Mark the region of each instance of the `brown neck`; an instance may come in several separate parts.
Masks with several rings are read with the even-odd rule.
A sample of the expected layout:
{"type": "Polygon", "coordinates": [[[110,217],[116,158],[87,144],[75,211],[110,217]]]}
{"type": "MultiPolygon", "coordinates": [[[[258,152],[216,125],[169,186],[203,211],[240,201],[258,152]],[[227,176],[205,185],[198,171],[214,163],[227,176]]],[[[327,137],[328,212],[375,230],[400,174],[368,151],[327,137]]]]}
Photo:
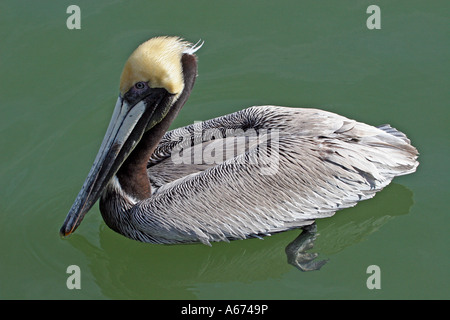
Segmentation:
{"type": "Polygon", "coordinates": [[[197,66],[196,57],[188,54],[184,54],[181,61],[183,66],[184,86],[183,91],[177,100],[170,109],[166,116],[159,123],[149,130],[145,132],[138,144],[125,161],[117,173],[118,178],[123,190],[128,194],[138,200],[143,200],[151,197],[151,187],[147,172],[147,164],[149,159],[153,153],[162,137],[169,128],[171,124],[178,114],[179,111],[185,103],[189,96],[194,84],[197,73],[197,66]]]}

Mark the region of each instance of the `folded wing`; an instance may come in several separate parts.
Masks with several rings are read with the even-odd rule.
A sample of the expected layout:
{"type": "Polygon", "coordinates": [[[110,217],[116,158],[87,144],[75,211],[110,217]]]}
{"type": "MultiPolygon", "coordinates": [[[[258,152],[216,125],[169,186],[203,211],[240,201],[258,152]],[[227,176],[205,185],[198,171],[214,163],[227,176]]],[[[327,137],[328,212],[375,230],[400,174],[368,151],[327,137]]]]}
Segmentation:
{"type": "Polygon", "coordinates": [[[132,212],[135,225],[142,231],[155,236],[165,243],[219,241],[265,235],[310,224],[316,219],[332,216],[337,210],[353,206],[359,201],[370,198],[389,183],[395,176],[414,172],[417,166],[417,151],[410,143],[404,134],[387,125],[374,127],[325,111],[314,109],[260,106],[250,108],[228,115],[167,132],[148,163],[148,174],[154,188],[152,197],[138,204],[132,212]]]}

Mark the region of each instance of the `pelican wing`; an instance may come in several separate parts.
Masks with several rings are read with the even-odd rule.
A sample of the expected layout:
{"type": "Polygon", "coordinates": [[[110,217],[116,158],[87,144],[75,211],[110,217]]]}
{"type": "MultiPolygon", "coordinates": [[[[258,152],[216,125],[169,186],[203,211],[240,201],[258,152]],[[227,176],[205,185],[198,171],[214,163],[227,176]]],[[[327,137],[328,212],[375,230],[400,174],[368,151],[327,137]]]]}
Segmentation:
{"type": "Polygon", "coordinates": [[[376,128],[329,112],[313,109],[262,106],[250,108],[208,121],[167,132],[148,163],[148,172],[151,181],[158,181],[152,197],[137,204],[132,211],[132,221],[138,229],[163,243],[224,241],[264,235],[310,224],[316,219],[332,216],[337,210],[353,206],[359,201],[372,197],[396,176],[413,172],[417,166],[417,152],[403,133],[387,125],[376,128]],[[196,155],[195,150],[200,151],[201,156],[196,155]]]}

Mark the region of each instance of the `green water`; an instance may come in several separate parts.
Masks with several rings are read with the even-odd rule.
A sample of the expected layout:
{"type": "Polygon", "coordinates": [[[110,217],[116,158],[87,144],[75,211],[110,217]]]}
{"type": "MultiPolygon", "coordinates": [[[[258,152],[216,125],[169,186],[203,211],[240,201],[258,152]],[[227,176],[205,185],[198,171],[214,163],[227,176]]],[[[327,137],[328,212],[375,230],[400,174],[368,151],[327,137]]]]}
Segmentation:
{"type": "Polygon", "coordinates": [[[449,298],[449,154],[449,1],[200,1],[1,1],[0,6],[0,188],[0,299],[374,299],[449,298]],[[68,239],[60,239],[58,231],[89,170],[102,139],[118,94],[118,81],[124,61],[138,44],[155,35],[179,35],[192,42],[202,39],[206,42],[199,52],[199,74],[194,91],[172,127],[177,127],[232,112],[252,105],[267,104],[317,107],[374,125],[388,123],[406,133],[420,152],[420,166],[415,174],[398,178],[374,198],[317,223],[319,235],[312,251],[328,261],[320,271],[302,272],[287,263],[285,248],[301,231],[295,230],[265,238],[214,244],[165,246],[139,243],[116,234],[105,225],[96,206],[90,211],[74,235],[68,239]],[[371,3],[381,7],[381,30],[368,30],[366,9],[371,3]],[[75,3],[81,8],[81,30],[68,30],[66,8],[75,3]],[[69,290],[66,285],[68,265],[80,266],[81,289],[69,290]],[[369,290],[366,285],[369,265],[379,265],[381,289],[369,290]]]}

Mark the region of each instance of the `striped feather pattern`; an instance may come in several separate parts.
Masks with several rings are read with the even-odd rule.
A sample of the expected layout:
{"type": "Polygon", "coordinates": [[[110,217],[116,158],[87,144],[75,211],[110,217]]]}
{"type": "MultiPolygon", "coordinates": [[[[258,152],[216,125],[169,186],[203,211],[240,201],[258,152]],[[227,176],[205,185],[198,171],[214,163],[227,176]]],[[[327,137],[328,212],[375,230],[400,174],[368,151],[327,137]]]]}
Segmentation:
{"type": "Polygon", "coordinates": [[[256,106],[224,116],[170,131],[166,133],[148,163],[148,175],[153,187],[152,196],[144,201],[136,202],[122,191],[117,179],[110,183],[101,200],[103,216],[107,224],[116,231],[136,240],[155,243],[172,243],[226,241],[251,237],[258,237],[310,224],[316,219],[332,216],[337,210],[354,206],[358,201],[371,198],[396,176],[414,172],[418,164],[416,160],[418,153],[404,134],[387,125],[374,127],[328,112],[316,109],[269,106],[256,106]],[[213,151],[224,150],[221,158],[214,154],[214,162],[208,161],[207,157],[200,157],[200,161],[193,161],[192,153],[201,149],[201,155],[211,155],[213,151]]]}

